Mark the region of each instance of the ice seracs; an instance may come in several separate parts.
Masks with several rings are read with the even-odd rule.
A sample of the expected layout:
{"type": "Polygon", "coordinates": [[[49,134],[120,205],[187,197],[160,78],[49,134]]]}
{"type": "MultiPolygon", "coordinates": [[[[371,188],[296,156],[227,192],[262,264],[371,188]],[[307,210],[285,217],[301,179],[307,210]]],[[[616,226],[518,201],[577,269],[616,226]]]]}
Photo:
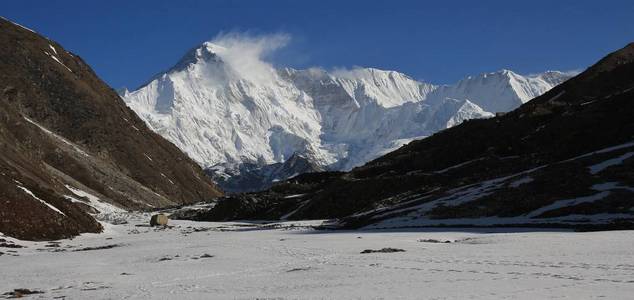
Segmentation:
{"type": "Polygon", "coordinates": [[[347,170],[371,160],[412,140],[421,138],[469,119],[491,117],[497,112],[509,111],[567,79],[570,75],[559,72],[548,72],[536,75],[524,76],[505,70],[468,77],[454,85],[440,86],[418,81],[402,73],[369,68],[329,71],[319,68],[300,70],[289,68],[277,68],[263,59],[265,53],[279,46],[281,38],[261,37],[242,41],[238,39],[222,39],[204,43],[188,52],[172,69],[155,77],[149,82],[135,91],[121,94],[125,101],[151,128],[175,144],[201,165],[214,170],[236,170],[245,163],[261,166],[284,162],[296,153],[308,158],[324,169],[347,170]]]}

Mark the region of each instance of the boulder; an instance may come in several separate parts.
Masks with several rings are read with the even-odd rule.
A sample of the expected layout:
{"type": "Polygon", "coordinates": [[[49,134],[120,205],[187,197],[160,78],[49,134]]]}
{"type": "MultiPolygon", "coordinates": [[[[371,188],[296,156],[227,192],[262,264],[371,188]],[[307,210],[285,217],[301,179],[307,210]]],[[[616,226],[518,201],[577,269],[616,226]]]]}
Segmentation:
{"type": "Polygon", "coordinates": [[[168,224],[168,218],[166,215],[162,214],[154,214],[156,215],[152,215],[150,222],[150,226],[157,226],[161,225],[164,226],[168,224]]]}

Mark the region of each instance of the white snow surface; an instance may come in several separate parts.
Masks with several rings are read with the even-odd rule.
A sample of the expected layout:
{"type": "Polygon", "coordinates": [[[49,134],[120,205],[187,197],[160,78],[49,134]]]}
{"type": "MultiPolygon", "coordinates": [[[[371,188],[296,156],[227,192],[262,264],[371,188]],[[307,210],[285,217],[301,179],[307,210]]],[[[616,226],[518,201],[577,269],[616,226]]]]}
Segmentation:
{"type": "Polygon", "coordinates": [[[151,128],[176,145],[204,167],[224,166],[231,169],[242,163],[254,163],[262,165],[286,161],[293,153],[300,153],[328,169],[348,170],[395,149],[415,139],[420,139],[469,119],[491,117],[496,112],[509,111],[569,78],[571,74],[552,71],[537,75],[523,76],[506,70],[469,77],[454,85],[440,86],[418,81],[402,73],[369,68],[329,71],[319,68],[301,70],[275,67],[264,59],[267,53],[283,45],[284,37],[275,36],[241,40],[234,38],[220,38],[191,50],[170,70],[157,76],[136,91],[123,93],[122,98],[151,128]]]}
{"type": "Polygon", "coordinates": [[[1,236],[26,247],[0,255],[0,293],[20,288],[42,291],[43,294],[30,295],[31,299],[174,299],[459,299],[553,299],[557,298],[586,299],[594,298],[627,299],[634,293],[634,236],[631,231],[592,232],[586,233],[525,229],[424,229],[405,231],[315,231],[305,226],[322,222],[280,223],[278,229],[262,230],[264,226],[256,223],[215,223],[180,221],[169,221],[173,228],[161,229],[134,226],[146,220],[147,214],[124,225],[107,225],[105,234],[86,234],[71,240],[61,240],[58,247],[45,247],[48,242],[27,242],[1,236]],[[381,249],[387,247],[402,249],[406,252],[361,254],[364,249],[381,249]],[[87,251],[73,251],[88,247],[109,246],[116,247],[87,251]],[[446,241],[450,243],[433,243],[428,240],[446,241]]]}
{"type": "Polygon", "coordinates": [[[125,210],[116,206],[101,200],[99,197],[69,185],[64,185],[74,195],[64,195],[65,198],[73,202],[81,202],[95,209],[97,212],[94,216],[96,220],[107,223],[116,224],[125,223],[127,218],[129,217],[129,213],[125,210]],[[83,201],[77,198],[85,199],[83,201]]]}

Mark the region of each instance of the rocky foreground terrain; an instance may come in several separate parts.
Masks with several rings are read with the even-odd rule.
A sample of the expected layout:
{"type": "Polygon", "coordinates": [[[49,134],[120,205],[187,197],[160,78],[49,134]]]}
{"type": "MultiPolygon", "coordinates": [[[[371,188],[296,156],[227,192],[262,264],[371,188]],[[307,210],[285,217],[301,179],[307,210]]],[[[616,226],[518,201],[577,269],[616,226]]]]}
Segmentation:
{"type": "Polygon", "coordinates": [[[0,129],[0,232],[23,239],[54,239],[73,236],[83,232],[100,232],[103,228],[94,218],[102,207],[144,210],[211,199],[221,194],[202,169],[172,144],[153,132],[128,108],[115,91],[102,82],[80,57],[65,50],[61,45],[26,28],[0,18],[0,129]]]}
{"type": "Polygon", "coordinates": [[[378,228],[461,225],[476,226],[509,225],[536,226],[558,226],[583,228],[632,228],[634,210],[634,43],[607,56],[580,74],[509,113],[492,118],[468,121],[424,139],[415,141],[349,172],[326,172],[300,175],[262,192],[228,196],[193,209],[186,208],[176,213],[175,218],[213,221],[243,219],[286,219],[290,220],[336,218],[340,219],[339,225],[349,228],[371,227],[378,228]]]}

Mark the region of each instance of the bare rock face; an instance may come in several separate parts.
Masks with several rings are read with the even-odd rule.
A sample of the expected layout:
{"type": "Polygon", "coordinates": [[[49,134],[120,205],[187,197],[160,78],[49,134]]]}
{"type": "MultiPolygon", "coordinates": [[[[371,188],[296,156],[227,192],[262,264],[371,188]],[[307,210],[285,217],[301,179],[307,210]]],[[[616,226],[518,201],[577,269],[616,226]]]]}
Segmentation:
{"type": "Polygon", "coordinates": [[[96,206],[89,201],[96,201],[124,209],[150,209],[211,199],[222,194],[197,165],[173,145],[148,129],[143,122],[127,107],[114,90],[101,81],[80,57],[67,51],[57,43],[12,22],[0,18],[0,84],[0,232],[23,239],[54,239],[73,236],[83,232],[100,232],[101,226],[88,212],[94,213],[96,206]]]}

